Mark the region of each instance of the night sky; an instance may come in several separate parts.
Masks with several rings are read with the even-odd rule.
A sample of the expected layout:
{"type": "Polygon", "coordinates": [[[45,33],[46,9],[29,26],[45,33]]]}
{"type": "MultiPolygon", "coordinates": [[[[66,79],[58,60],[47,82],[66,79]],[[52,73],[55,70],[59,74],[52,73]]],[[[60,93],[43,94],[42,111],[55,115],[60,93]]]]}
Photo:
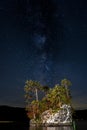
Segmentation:
{"type": "Polygon", "coordinates": [[[7,105],[12,106],[25,107],[24,90],[25,81],[28,79],[36,80],[40,81],[41,84],[46,85],[52,87],[56,84],[60,83],[61,80],[65,78],[69,79],[72,83],[72,86],[70,87],[72,98],[73,105],[75,109],[87,109],[87,4],[86,0],[0,0],[0,105],[7,105]]]}

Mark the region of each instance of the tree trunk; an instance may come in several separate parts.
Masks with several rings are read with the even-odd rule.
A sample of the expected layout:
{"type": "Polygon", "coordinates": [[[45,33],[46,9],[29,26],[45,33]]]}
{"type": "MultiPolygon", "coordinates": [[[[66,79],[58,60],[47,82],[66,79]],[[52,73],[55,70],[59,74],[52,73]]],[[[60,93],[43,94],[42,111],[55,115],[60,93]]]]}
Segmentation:
{"type": "Polygon", "coordinates": [[[68,88],[68,87],[69,86],[65,85],[67,97],[69,97],[68,88]]]}
{"type": "Polygon", "coordinates": [[[36,97],[36,101],[38,101],[38,91],[39,90],[35,89],[36,97]]]}

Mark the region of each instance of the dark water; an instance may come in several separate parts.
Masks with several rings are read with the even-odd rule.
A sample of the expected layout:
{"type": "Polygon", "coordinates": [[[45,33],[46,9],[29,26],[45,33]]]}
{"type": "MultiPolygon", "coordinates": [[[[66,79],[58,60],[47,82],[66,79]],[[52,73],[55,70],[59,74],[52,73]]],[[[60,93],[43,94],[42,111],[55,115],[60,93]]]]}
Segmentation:
{"type": "Polygon", "coordinates": [[[40,127],[35,129],[36,128],[30,128],[30,130],[73,130],[73,128],[71,127],[65,127],[59,126],[61,127],[42,127],[44,128],[40,127]]]}
{"type": "Polygon", "coordinates": [[[18,122],[14,123],[0,123],[0,130],[87,130],[87,121],[77,121],[76,120],[75,125],[76,123],[75,128],[68,126],[64,127],[66,126],[62,127],[63,126],[55,127],[35,127],[37,128],[33,127],[32,128],[27,125],[29,124],[24,123],[26,124],[22,123],[16,123],[18,122]]]}

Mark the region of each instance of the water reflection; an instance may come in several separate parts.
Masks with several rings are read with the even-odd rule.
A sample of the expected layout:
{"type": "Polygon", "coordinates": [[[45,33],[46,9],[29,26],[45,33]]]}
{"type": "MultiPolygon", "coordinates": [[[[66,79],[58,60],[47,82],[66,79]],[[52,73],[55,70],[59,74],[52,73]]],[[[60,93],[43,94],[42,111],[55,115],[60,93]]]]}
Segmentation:
{"type": "Polygon", "coordinates": [[[73,128],[69,126],[64,127],[66,126],[61,127],[63,126],[55,127],[29,127],[26,123],[22,124],[24,123],[20,124],[22,123],[0,123],[0,130],[6,129],[11,130],[73,130],[73,128]]]}
{"type": "Polygon", "coordinates": [[[30,127],[30,129],[28,130],[73,130],[73,127],[69,126],[63,126],[65,127],[60,126],[58,127],[30,127]]]}
{"type": "MultiPolygon", "coordinates": [[[[72,127],[64,127],[60,126],[62,127],[47,127],[47,129],[45,130],[72,130],[72,127]]],[[[44,129],[43,128],[43,130],[44,130],[44,129]]]]}

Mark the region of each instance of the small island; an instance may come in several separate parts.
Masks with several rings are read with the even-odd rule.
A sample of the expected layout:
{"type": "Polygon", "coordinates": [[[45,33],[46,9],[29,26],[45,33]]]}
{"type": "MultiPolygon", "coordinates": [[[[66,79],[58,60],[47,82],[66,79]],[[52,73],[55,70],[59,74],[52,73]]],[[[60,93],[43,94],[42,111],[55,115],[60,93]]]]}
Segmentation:
{"type": "Polygon", "coordinates": [[[29,117],[30,121],[30,125],[33,126],[41,125],[42,126],[51,126],[68,125],[72,125],[72,117],[73,109],[71,99],[71,95],[70,91],[69,86],[71,86],[71,84],[70,80],[66,79],[62,79],[64,80],[61,80],[60,84],[57,84],[53,87],[44,86],[40,84],[40,82],[32,80],[27,80],[25,83],[24,89],[25,93],[26,108],[27,116],[29,117]]]}

